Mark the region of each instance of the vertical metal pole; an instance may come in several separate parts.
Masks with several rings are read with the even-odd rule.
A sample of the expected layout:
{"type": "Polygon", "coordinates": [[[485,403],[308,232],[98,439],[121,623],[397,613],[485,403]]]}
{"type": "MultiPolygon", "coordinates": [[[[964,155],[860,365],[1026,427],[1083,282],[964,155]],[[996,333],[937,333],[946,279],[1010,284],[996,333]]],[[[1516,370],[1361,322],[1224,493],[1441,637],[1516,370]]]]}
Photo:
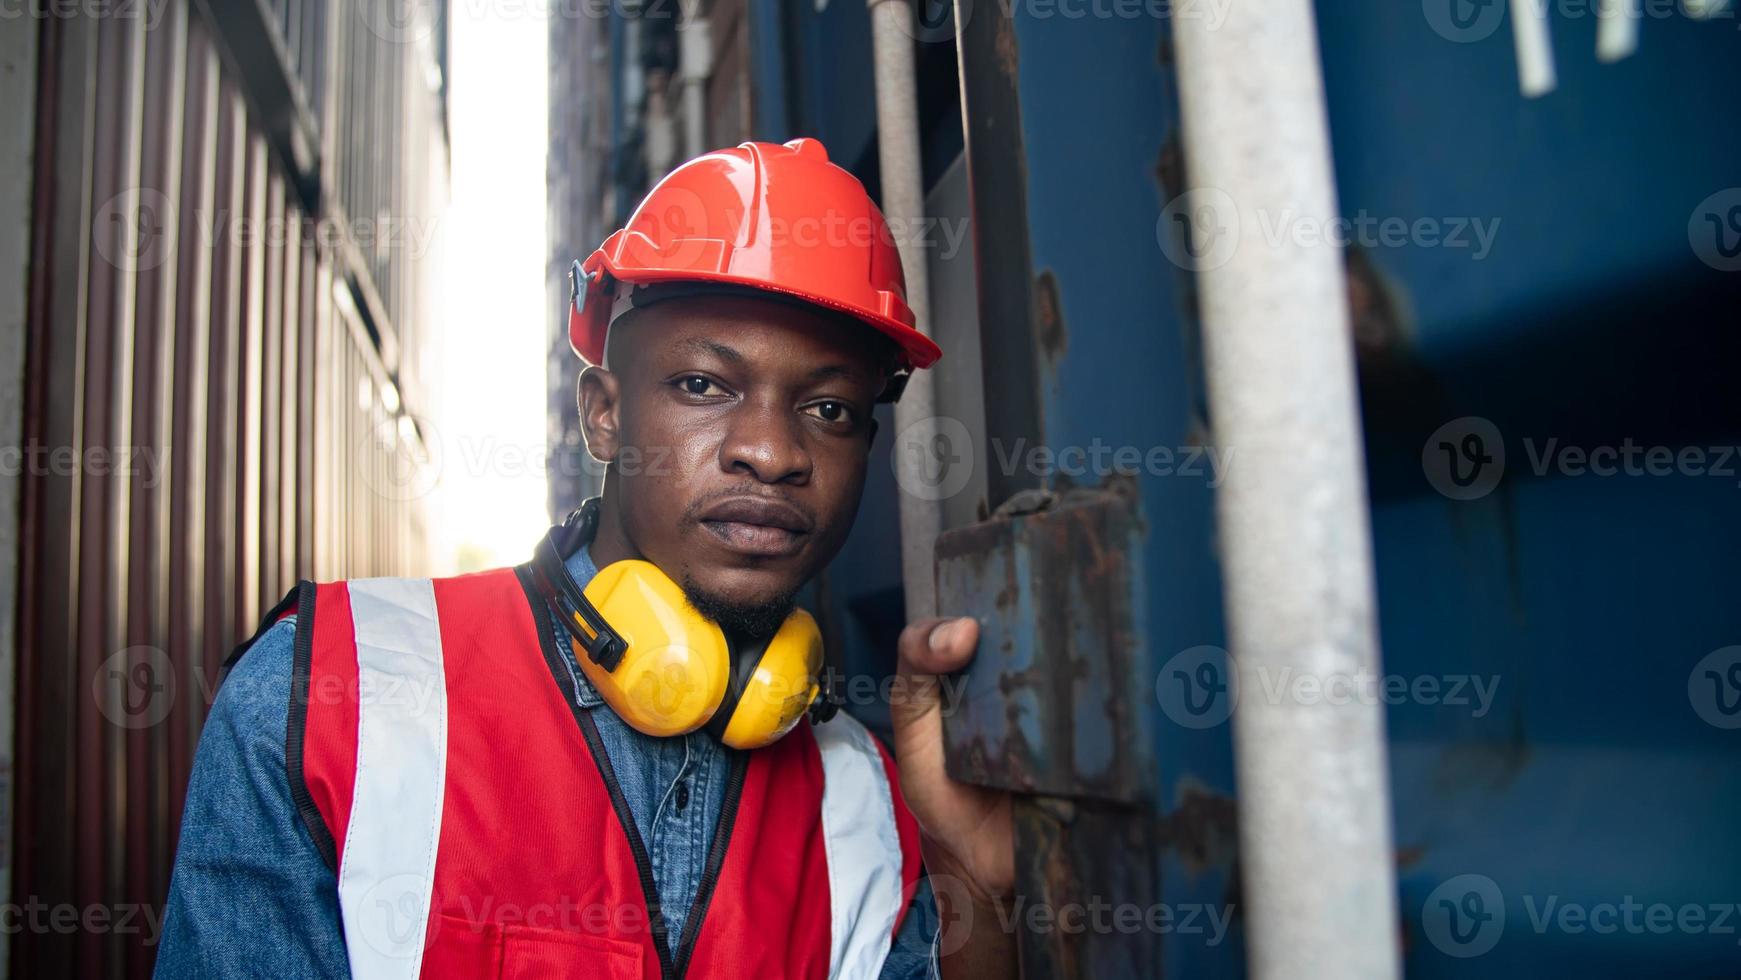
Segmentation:
{"type": "Polygon", "coordinates": [[[1199,196],[1193,202],[1210,407],[1216,438],[1232,461],[1217,501],[1226,605],[1238,690],[1234,714],[1242,870],[1249,929],[1251,974],[1258,978],[1385,978],[1397,976],[1396,905],[1382,708],[1374,697],[1308,697],[1296,683],[1355,684],[1379,671],[1366,490],[1342,255],[1324,232],[1337,214],[1314,20],[1309,0],[1277,0],[1265,4],[1232,6],[1223,25],[1185,16],[1174,20],[1188,171],[1199,196]],[[1316,235],[1273,234],[1312,224],[1316,235]]]}
{"type": "MultiPolygon", "coordinates": [[[[905,274],[908,301],[920,330],[930,336],[928,270],[918,230],[924,206],[913,45],[913,8],[909,0],[868,0],[872,30],[882,207],[894,233],[905,274]]],[[[900,497],[901,543],[906,614],[909,619],[936,615],[933,563],[934,542],[942,529],[942,504],[904,491],[900,497]]],[[[930,371],[916,371],[895,408],[896,439],[894,449],[902,487],[923,486],[923,469],[935,430],[935,379],[930,371]]]]}
{"type": "MultiPolygon", "coordinates": [[[[7,148],[0,170],[0,240],[0,376],[0,446],[23,446],[25,344],[34,168],[38,36],[36,24],[28,23],[0,32],[0,72],[13,96],[0,105],[0,145],[7,148]]],[[[13,763],[16,699],[16,647],[21,535],[20,510],[22,482],[18,471],[0,474],[0,772],[8,777],[17,770],[13,763]]],[[[0,894],[10,898],[13,861],[12,814],[13,786],[6,786],[0,796],[0,894]]],[[[10,959],[10,936],[0,931],[0,978],[7,976],[10,959]]]]}

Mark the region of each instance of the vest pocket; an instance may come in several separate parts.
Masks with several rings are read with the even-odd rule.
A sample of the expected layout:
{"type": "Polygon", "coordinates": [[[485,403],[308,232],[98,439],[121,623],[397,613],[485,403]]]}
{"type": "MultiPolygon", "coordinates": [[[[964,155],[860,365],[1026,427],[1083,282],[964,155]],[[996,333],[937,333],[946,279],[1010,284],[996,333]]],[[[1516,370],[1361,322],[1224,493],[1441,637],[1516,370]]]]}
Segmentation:
{"type": "Polygon", "coordinates": [[[440,914],[434,922],[421,973],[423,980],[569,980],[573,978],[608,980],[643,980],[643,945],[592,933],[551,930],[517,924],[477,923],[458,916],[440,914]]]}
{"type": "Polygon", "coordinates": [[[565,980],[569,978],[599,978],[603,980],[640,980],[643,976],[643,949],[640,944],[587,933],[568,933],[517,925],[504,926],[500,979],[505,980],[565,980]]]}

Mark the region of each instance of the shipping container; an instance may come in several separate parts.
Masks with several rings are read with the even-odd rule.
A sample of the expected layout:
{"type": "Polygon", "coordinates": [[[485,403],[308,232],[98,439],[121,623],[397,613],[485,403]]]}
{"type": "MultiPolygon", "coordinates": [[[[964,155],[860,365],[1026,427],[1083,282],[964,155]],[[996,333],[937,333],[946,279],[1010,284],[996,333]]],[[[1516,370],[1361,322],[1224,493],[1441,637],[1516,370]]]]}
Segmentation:
{"type": "MultiPolygon", "coordinates": [[[[1741,606],[1737,309],[1741,308],[1741,138],[1720,97],[1741,81],[1733,4],[1292,3],[1254,10],[1224,3],[922,2],[905,22],[914,59],[931,333],[943,347],[933,412],[911,439],[887,412],[854,533],[808,598],[847,677],[887,677],[914,584],[895,532],[914,497],[938,504],[946,532],[931,548],[941,612],[979,615],[987,635],[948,729],[953,774],[1017,793],[1018,899],[1053,919],[1014,918],[1025,977],[1337,975],[1288,938],[1332,921],[1347,866],[1381,866],[1385,894],[1348,908],[1385,911],[1357,924],[1411,976],[1741,975],[1732,931],[1741,849],[1728,825],[1741,798],[1741,606]],[[1306,251],[1328,241],[1335,251],[1316,281],[1337,284],[1277,301],[1242,358],[1225,328],[1232,256],[1306,251]],[[1222,150],[1245,137],[1245,153],[1305,189],[1275,209],[1223,191],[1248,176],[1222,150]],[[1326,622],[1367,657],[1351,675],[1305,671],[1326,622]],[[1303,511],[1353,516],[1282,526],[1266,541],[1248,502],[1261,492],[1303,511]],[[1317,737],[1262,736],[1265,701],[1325,719],[1317,737]],[[1059,928],[1058,911],[1099,906],[1136,912],[1137,927],[1059,928]],[[1298,626],[1300,677],[1271,670],[1268,626],[1298,626]],[[1263,369],[1319,321],[1337,330],[1292,367],[1263,369]],[[1318,602],[1295,605],[1299,553],[1327,583],[1318,602]],[[1294,441],[1230,437],[1269,412],[1294,441]],[[1305,107],[1269,132],[1239,129],[1279,104],[1305,107]],[[1276,742],[1319,765],[1275,778],[1276,742]],[[1354,799],[1380,802],[1380,829],[1335,808],[1354,799]],[[1327,829],[1310,855],[1282,844],[1309,826],[1327,829]],[[1333,481],[1276,486],[1326,459],[1333,481]],[[923,457],[923,483],[898,478],[903,450],[923,457]],[[1314,130],[1328,136],[1323,157],[1284,142],[1314,130]],[[1281,77],[1262,53],[1290,55],[1281,77]],[[1329,405],[1314,417],[1281,405],[1329,405]]],[[[551,63],[587,66],[595,99],[552,81],[552,186],[586,173],[585,190],[554,207],[550,273],[552,429],[580,454],[562,279],[674,161],[669,130],[700,130],[707,145],[814,135],[878,196],[883,188],[871,22],[865,3],[751,1],[746,5],[614,5],[608,23],[552,22],[551,63]],[[705,22],[717,54],[686,84],[679,55],[690,21],[705,22]],[[682,108],[683,83],[708,93],[699,109],[682,108]]],[[[554,517],[597,489],[596,476],[552,487],[554,517]]],[[[888,709],[873,696],[848,708],[886,731],[888,709]]]]}
{"type": "Polygon", "coordinates": [[[6,18],[10,102],[20,95],[31,164],[3,176],[28,202],[7,212],[28,227],[27,248],[2,253],[23,297],[17,373],[0,383],[19,408],[6,487],[21,503],[4,559],[16,582],[16,742],[9,757],[10,897],[17,908],[78,909],[80,926],[9,929],[11,976],[149,976],[162,913],[192,756],[225,656],[298,579],[420,572],[427,567],[428,412],[441,220],[447,192],[443,66],[446,7],[439,3],[170,0],[143,4],[27,4],[26,16],[6,18]]]}

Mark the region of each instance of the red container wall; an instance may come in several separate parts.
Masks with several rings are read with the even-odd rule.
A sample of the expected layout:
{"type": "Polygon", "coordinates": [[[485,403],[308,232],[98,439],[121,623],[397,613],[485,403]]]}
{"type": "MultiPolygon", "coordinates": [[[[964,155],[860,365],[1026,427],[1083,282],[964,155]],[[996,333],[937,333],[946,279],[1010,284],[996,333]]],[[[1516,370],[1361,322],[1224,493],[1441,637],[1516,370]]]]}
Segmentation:
{"type": "Polygon", "coordinates": [[[149,976],[191,760],[223,659],[297,579],[425,572],[421,428],[408,406],[426,404],[428,286],[445,176],[445,129],[419,46],[366,30],[361,6],[318,0],[248,4],[171,2],[137,5],[138,16],[42,16],[9,27],[41,31],[26,370],[13,901],[79,910],[79,928],[26,927],[11,938],[11,976],[149,976]],[[393,217],[398,236],[362,235],[348,213],[393,217]],[[313,121],[315,157],[297,160],[297,136],[313,121]],[[265,75],[256,63],[259,37],[277,63],[265,75]]]}

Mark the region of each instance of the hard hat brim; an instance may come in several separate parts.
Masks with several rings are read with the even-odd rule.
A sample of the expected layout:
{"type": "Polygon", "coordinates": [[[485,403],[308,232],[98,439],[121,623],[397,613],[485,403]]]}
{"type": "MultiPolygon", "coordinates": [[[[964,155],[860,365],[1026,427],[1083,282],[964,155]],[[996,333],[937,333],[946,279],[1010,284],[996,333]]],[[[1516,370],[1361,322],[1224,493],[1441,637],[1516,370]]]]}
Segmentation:
{"type": "MultiPolygon", "coordinates": [[[[587,289],[571,312],[570,340],[577,353],[591,364],[602,364],[610,314],[609,292],[618,284],[638,286],[683,282],[716,284],[793,298],[856,319],[895,341],[902,354],[904,368],[930,368],[942,355],[940,347],[920,330],[889,312],[861,308],[799,289],[751,277],[715,272],[637,269],[620,271],[601,248],[582,265],[588,276],[587,289]]],[[[910,316],[903,303],[898,311],[910,316]]]]}

